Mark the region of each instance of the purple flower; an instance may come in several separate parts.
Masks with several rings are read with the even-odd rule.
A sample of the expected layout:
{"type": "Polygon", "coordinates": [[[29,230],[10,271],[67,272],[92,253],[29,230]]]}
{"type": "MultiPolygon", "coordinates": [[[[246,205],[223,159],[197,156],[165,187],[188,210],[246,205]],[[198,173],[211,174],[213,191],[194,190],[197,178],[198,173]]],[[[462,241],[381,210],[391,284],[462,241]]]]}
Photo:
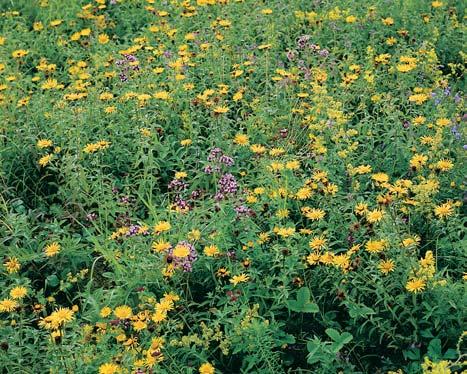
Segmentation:
{"type": "Polygon", "coordinates": [[[451,132],[455,137],[458,140],[460,140],[462,136],[461,133],[460,133],[457,125],[455,125],[451,127],[451,132]]]}
{"type": "Polygon", "coordinates": [[[226,173],[220,178],[218,183],[219,191],[224,194],[232,194],[236,192],[237,192],[238,187],[237,182],[235,178],[232,174],[228,173],[226,173]]]}
{"type": "Polygon", "coordinates": [[[234,163],[234,159],[226,155],[223,155],[219,158],[219,162],[227,166],[232,166],[234,163]]]}
{"type": "Polygon", "coordinates": [[[218,159],[223,153],[221,149],[217,147],[211,150],[209,155],[208,157],[208,161],[212,161],[218,159]]]}
{"type": "Polygon", "coordinates": [[[297,45],[299,49],[304,49],[307,44],[307,43],[311,37],[310,35],[303,35],[299,37],[297,41],[297,45]]]}
{"type": "Polygon", "coordinates": [[[168,184],[168,188],[171,190],[180,191],[186,190],[188,187],[188,183],[185,182],[185,181],[178,179],[174,179],[168,184]]]}

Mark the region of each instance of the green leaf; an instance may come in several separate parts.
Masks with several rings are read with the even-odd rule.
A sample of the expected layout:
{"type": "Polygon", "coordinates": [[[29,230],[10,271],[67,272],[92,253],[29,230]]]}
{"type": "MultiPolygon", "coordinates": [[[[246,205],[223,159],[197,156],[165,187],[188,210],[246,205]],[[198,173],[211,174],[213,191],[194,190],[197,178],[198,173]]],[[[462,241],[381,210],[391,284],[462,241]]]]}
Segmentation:
{"type": "Polygon", "coordinates": [[[373,309],[363,305],[354,304],[350,302],[346,304],[348,308],[350,318],[358,318],[377,313],[373,309]]]}
{"type": "Polygon", "coordinates": [[[442,358],[441,340],[437,338],[431,340],[428,346],[427,353],[431,360],[438,360],[442,358]]]}
{"type": "Polygon", "coordinates": [[[310,297],[311,293],[308,287],[303,287],[298,290],[297,295],[297,300],[288,300],[287,303],[289,310],[297,312],[306,313],[315,313],[319,312],[319,308],[317,304],[311,302],[310,297]]]}
{"type": "Polygon", "coordinates": [[[47,283],[48,286],[52,287],[56,287],[59,283],[59,279],[55,274],[51,274],[53,275],[49,275],[46,279],[47,283]]]}
{"type": "Polygon", "coordinates": [[[346,344],[353,340],[353,335],[347,332],[343,332],[341,335],[337,330],[330,328],[329,328],[325,330],[326,333],[334,342],[331,347],[331,348],[334,352],[335,353],[339,352],[343,347],[346,344]]]}

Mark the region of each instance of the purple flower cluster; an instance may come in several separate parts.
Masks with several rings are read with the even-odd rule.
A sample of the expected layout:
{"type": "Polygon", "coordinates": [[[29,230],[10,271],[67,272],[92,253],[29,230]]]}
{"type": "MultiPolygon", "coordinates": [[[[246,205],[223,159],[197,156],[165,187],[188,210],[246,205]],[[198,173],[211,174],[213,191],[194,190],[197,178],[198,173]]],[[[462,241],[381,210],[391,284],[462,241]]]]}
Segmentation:
{"type": "Polygon", "coordinates": [[[146,229],[143,231],[141,231],[141,226],[139,225],[130,225],[128,232],[126,233],[126,237],[130,237],[138,235],[142,235],[145,236],[149,235],[149,231],[146,229]]]}
{"type": "Polygon", "coordinates": [[[168,256],[173,259],[173,263],[175,267],[181,269],[185,272],[192,272],[193,263],[197,260],[198,256],[197,252],[193,245],[187,241],[179,241],[175,247],[168,250],[168,256]],[[180,258],[173,255],[174,249],[178,246],[183,246],[189,249],[189,253],[187,257],[180,258]]]}
{"type": "Polygon", "coordinates": [[[176,192],[180,192],[186,190],[188,187],[188,183],[180,179],[176,179],[175,177],[168,185],[168,188],[176,192]]]}
{"type": "Polygon", "coordinates": [[[137,62],[137,58],[134,56],[130,54],[126,54],[122,60],[117,60],[116,63],[117,66],[120,70],[119,79],[120,77],[121,82],[126,82],[128,79],[128,73],[131,69],[133,71],[137,71],[139,70],[139,66],[137,62]]]}
{"type": "MultiPolygon", "coordinates": [[[[326,49],[322,49],[317,45],[313,43],[310,42],[311,35],[301,35],[297,40],[297,48],[301,50],[306,49],[308,49],[322,57],[326,57],[329,56],[329,51],[326,49]]],[[[291,56],[289,54],[288,58],[290,59],[291,56]]]]}
{"type": "Polygon", "coordinates": [[[250,217],[255,215],[254,211],[250,208],[244,205],[240,205],[235,208],[236,213],[238,218],[245,217],[250,217]]]}
{"type": "Polygon", "coordinates": [[[234,166],[234,159],[231,157],[223,153],[221,149],[216,147],[211,150],[208,156],[207,160],[214,165],[208,164],[204,169],[204,173],[211,174],[215,172],[220,172],[223,165],[229,167],[234,166]]]}
{"type": "Polygon", "coordinates": [[[228,173],[222,175],[218,182],[218,191],[215,196],[215,200],[219,201],[224,199],[227,195],[236,193],[238,189],[238,185],[236,179],[232,174],[228,173]]]}

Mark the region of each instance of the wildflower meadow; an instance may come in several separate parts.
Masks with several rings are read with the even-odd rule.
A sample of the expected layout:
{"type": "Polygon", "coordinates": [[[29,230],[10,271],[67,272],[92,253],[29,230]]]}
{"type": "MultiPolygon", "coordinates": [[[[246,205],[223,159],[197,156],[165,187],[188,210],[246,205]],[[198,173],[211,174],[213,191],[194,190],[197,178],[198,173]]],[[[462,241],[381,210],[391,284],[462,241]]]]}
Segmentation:
{"type": "Polygon", "coordinates": [[[467,3],[455,0],[0,0],[0,373],[197,374],[294,374],[317,373],[434,374],[467,373],[467,305],[466,172],[465,53],[467,3]]]}

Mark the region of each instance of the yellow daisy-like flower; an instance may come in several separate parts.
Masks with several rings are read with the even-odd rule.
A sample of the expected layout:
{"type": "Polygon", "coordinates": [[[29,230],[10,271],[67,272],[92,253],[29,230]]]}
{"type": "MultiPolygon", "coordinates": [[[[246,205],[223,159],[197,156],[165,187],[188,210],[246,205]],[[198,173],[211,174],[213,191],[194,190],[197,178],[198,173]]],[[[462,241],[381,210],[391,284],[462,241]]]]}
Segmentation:
{"type": "Polygon", "coordinates": [[[382,261],[378,264],[378,268],[381,273],[385,275],[389,274],[390,272],[394,271],[395,267],[395,264],[393,260],[389,259],[390,260],[386,260],[382,261]]]}
{"type": "Polygon", "coordinates": [[[99,368],[99,374],[115,374],[119,372],[120,370],[120,366],[116,364],[112,363],[104,363],[106,364],[102,364],[99,368]]]}
{"type": "Polygon", "coordinates": [[[366,243],[365,248],[368,252],[373,253],[378,253],[383,251],[387,246],[387,241],[383,239],[381,240],[370,240],[366,243]]]}
{"type": "Polygon", "coordinates": [[[60,252],[61,248],[60,244],[56,242],[52,242],[45,247],[44,251],[46,256],[48,257],[52,257],[56,255],[60,252]]]}
{"type": "Polygon", "coordinates": [[[406,290],[412,293],[417,293],[423,291],[426,287],[426,281],[422,279],[416,278],[408,281],[406,285],[406,290]]]}
{"type": "Polygon", "coordinates": [[[310,248],[316,251],[322,249],[326,246],[327,242],[327,240],[325,237],[321,236],[316,236],[318,237],[314,237],[310,240],[309,245],[310,248]]]}
{"type": "Polygon", "coordinates": [[[110,307],[106,306],[107,307],[103,307],[100,311],[100,313],[99,313],[102,318],[106,318],[107,317],[112,313],[112,309],[110,307]]]}
{"type": "Polygon", "coordinates": [[[428,157],[425,155],[420,154],[416,154],[411,158],[410,162],[410,166],[415,169],[418,170],[422,168],[427,162],[428,161],[428,157]]]}
{"type": "Polygon", "coordinates": [[[37,145],[36,143],[37,148],[41,149],[51,147],[53,143],[51,140],[47,139],[40,139],[39,141],[38,139],[37,145]]]}
{"type": "Polygon", "coordinates": [[[213,245],[209,245],[204,248],[204,254],[208,256],[208,257],[212,257],[218,254],[219,254],[219,250],[217,246],[213,245]]]}
{"type": "Polygon", "coordinates": [[[446,203],[439,205],[435,207],[434,212],[437,218],[443,219],[450,216],[454,213],[454,209],[452,203],[450,202],[446,202],[446,203]]]}
{"type": "Polygon", "coordinates": [[[26,287],[22,286],[17,286],[10,290],[10,297],[13,299],[20,299],[24,298],[27,294],[28,291],[26,287]]]}
{"type": "Polygon", "coordinates": [[[18,306],[18,304],[16,301],[9,299],[5,299],[0,301],[0,312],[11,312],[15,310],[18,306]]]}
{"type": "Polygon", "coordinates": [[[224,106],[218,106],[213,109],[215,110],[213,110],[215,114],[224,114],[228,112],[229,110],[229,108],[224,106]]]}
{"type": "Polygon", "coordinates": [[[39,159],[38,164],[42,167],[44,167],[50,163],[53,157],[53,155],[51,154],[47,154],[39,159]]]}
{"type": "Polygon", "coordinates": [[[231,283],[235,286],[240,283],[247,282],[250,278],[249,276],[243,273],[242,274],[234,276],[230,279],[230,283],[231,283]]]}
{"type": "Polygon", "coordinates": [[[159,241],[153,243],[152,248],[154,251],[160,253],[168,250],[171,248],[171,244],[168,242],[163,240],[159,240],[159,241]]]}
{"type": "Polygon", "coordinates": [[[117,307],[116,307],[114,311],[114,315],[119,319],[128,319],[132,317],[133,315],[132,308],[126,305],[122,305],[117,307]]]}
{"type": "Polygon", "coordinates": [[[310,253],[307,257],[306,259],[308,264],[311,265],[315,265],[319,263],[320,259],[320,254],[315,252],[316,253],[310,253]]]}
{"type": "Polygon", "coordinates": [[[10,275],[11,274],[18,272],[20,269],[21,265],[17,258],[15,257],[11,257],[13,258],[9,258],[4,264],[4,266],[10,275]]]}
{"type": "Polygon", "coordinates": [[[215,373],[215,369],[213,365],[209,363],[203,363],[199,368],[199,374],[213,374],[215,373]]]}
{"type": "Polygon", "coordinates": [[[188,246],[182,244],[178,244],[174,249],[172,253],[174,257],[183,258],[187,257],[190,253],[188,246]]]}
{"type": "Polygon", "coordinates": [[[303,207],[301,210],[303,215],[307,218],[313,221],[317,221],[323,219],[325,216],[325,211],[321,209],[307,207],[303,207]]]}
{"type": "Polygon", "coordinates": [[[15,58],[21,58],[25,56],[29,53],[27,50],[25,50],[19,49],[21,50],[16,50],[12,52],[12,57],[15,58]]]}
{"type": "Polygon", "coordinates": [[[147,326],[146,322],[139,320],[137,320],[137,321],[133,323],[133,326],[134,330],[139,331],[141,331],[147,328],[147,326]]]}
{"type": "Polygon", "coordinates": [[[234,139],[234,143],[238,145],[245,146],[249,144],[249,139],[247,135],[239,133],[240,134],[236,134],[234,139]]]}
{"type": "Polygon", "coordinates": [[[367,212],[366,217],[368,222],[370,223],[374,223],[379,222],[383,219],[384,215],[384,211],[380,211],[382,210],[374,209],[376,210],[369,211],[367,212]]]}
{"type": "Polygon", "coordinates": [[[108,35],[104,34],[100,34],[98,37],[98,42],[101,44],[106,44],[108,43],[110,39],[108,35]]]}
{"type": "Polygon", "coordinates": [[[153,230],[155,234],[159,234],[163,232],[167,231],[171,229],[171,224],[167,221],[160,221],[154,226],[153,230]]]}
{"type": "Polygon", "coordinates": [[[74,311],[68,308],[60,308],[56,310],[49,316],[52,324],[53,329],[54,328],[58,328],[64,324],[73,320],[74,316],[74,311]]]}

